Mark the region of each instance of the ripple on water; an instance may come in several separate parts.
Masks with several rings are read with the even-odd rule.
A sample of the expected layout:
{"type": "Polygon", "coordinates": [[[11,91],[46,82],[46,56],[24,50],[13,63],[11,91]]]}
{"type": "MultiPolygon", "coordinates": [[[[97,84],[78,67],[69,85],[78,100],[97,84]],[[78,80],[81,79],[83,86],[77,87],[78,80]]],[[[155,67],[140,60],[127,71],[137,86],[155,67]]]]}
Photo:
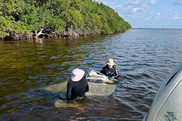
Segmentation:
{"type": "Polygon", "coordinates": [[[180,30],[152,29],[131,29],[126,32],[112,35],[81,38],[74,40],[43,40],[42,44],[31,41],[32,43],[15,41],[11,42],[0,42],[1,49],[0,54],[1,55],[0,62],[0,92],[0,120],[71,120],[107,120],[136,121],[141,121],[144,115],[148,110],[157,91],[163,81],[172,70],[175,67],[179,64],[182,59],[181,39],[182,31],[180,30]],[[67,107],[68,108],[55,108],[54,105],[55,100],[59,99],[59,94],[43,91],[38,91],[37,88],[61,82],[62,81],[70,79],[70,72],[75,68],[82,68],[86,70],[89,68],[93,68],[96,70],[100,70],[109,58],[113,58],[117,65],[118,72],[122,77],[119,81],[120,86],[115,96],[111,99],[104,97],[87,97],[82,103],[82,108],[80,109],[67,107]]]}

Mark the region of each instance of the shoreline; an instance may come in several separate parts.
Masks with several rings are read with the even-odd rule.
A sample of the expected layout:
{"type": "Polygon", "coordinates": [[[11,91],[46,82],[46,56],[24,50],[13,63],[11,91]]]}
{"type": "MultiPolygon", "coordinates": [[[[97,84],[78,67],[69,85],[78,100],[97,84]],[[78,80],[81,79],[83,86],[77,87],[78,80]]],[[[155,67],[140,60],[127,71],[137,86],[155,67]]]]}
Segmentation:
{"type": "MultiPolygon", "coordinates": [[[[9,36],[5,36],[4,38],[0,36],[0,41],[12,41],[25,40],[29,40],[36,39],[34,40],[41,39],[45,39],[54,38],[52,39],[61,38],[73,38],[84,37],[98,35],[108,35],[116,33],[123,33],[126,31],[121,31],[108,33],[100,32],[100,33],[93,31],[87,32],[89,31],[84,30],[80,31],[72,31],[56,32],[52,32],[44,30],[38,35],[37,36],[35,32],[26,33],[26,32],[22,34],[21,33],[9,32],[9,36]]],[[[128,30],[127,28],[126,32],[128,30]]]]}

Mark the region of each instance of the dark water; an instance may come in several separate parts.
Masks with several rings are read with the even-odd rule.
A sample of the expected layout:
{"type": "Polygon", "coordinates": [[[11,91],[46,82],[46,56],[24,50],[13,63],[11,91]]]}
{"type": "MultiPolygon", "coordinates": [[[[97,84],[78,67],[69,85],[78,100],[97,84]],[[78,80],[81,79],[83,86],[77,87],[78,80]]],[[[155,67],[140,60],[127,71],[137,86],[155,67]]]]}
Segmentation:
{"type": "Polygon", "coordinates": [[[112,35],[80,38],[73,40],[41,40],[37,41],[33,40],[27,41],[16,41],[0,42],[0,120],[10,120],[14,121],[37,120],[41,121],[46,120],[52,121],[61,120],[98,120],[109,121],[113,120],[128,121],[140,121],[148,110],[156,93],[162,82],[172,70],[175,67],[182,61],[182,30],[154,29],[131,29],[126,32],[112,35]],[[81,108],[72,108],[68,107],[62,108],[56,108],[54,105],[55,100],[59,99],[58,94],[41,90],[40,88],[65,81],[70,79],[70,74],[71,70],[78,67],[83,69],[86,71],[90,68],[100,70],[109,58],[113,58],[117,65],[118,73],[123,77],[119,81],[120,86],[118,92],[111,100],[106,97],[88,97],[81,102],[81,108]]]}

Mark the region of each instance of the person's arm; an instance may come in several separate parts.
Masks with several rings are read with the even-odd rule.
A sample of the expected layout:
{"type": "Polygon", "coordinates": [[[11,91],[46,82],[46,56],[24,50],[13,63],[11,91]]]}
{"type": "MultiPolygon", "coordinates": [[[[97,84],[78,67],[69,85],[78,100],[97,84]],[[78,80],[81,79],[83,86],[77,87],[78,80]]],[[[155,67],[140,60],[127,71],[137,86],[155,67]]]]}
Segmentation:
{"type": "Polygon", "coordinates": [[[103,67],[100,72],[101,73],[105,72],[104,71],[103,67]]]}
{"type": "Polygon", "coordinates": [[[89,91],[89,87],[87,82],[86,91],[87,93],[89,91]]]}
{"type": "Polygon", "coordinates": [[[117,77],[118,75],[118,73],[116,67],[114,65],[114,71],[115,69],[114,76],[117,77]]]}
{"type": "Polygon", "coordinates": [[[101,73],[106,75],[105,69],[107,65],[105,67],[104,66],[100,72],[101,73]]]}
{"type": "Polygon", "coordinates": [[[67,91],[66,96],[69,103],[69,100],[71,100],[71,94],[72,86],[70,82],[68,82],[67,85],[67,91]]]}

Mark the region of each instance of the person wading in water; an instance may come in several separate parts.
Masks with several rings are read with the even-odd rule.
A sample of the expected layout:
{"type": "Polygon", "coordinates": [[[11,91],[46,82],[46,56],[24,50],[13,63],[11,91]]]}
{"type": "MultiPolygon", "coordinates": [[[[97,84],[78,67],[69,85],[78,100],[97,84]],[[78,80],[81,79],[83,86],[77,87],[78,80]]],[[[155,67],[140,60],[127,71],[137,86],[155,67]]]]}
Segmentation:
{"type": "Polygon", "coordinates": [[[116,65],[118,65],[114,63],[113,59],[109,59],[108,62],[107,61],[105,68],[104,66],[100,72],[101,73],[109,77],[110,78],[117,78],[118,76],[117,70],[116,69],[116,65]]]}
{"type": "Polygon", "coordinates": [[[71,100],[73,100],[77,98],[78,97],[86,97],[85,92],[88,92],[89,91],[89,87],[87,82],[84,70],[82,70],[77,68],[72,71],[71,79],[67,84],[67,91],[66,95],[68,102],[71,100]]]}

